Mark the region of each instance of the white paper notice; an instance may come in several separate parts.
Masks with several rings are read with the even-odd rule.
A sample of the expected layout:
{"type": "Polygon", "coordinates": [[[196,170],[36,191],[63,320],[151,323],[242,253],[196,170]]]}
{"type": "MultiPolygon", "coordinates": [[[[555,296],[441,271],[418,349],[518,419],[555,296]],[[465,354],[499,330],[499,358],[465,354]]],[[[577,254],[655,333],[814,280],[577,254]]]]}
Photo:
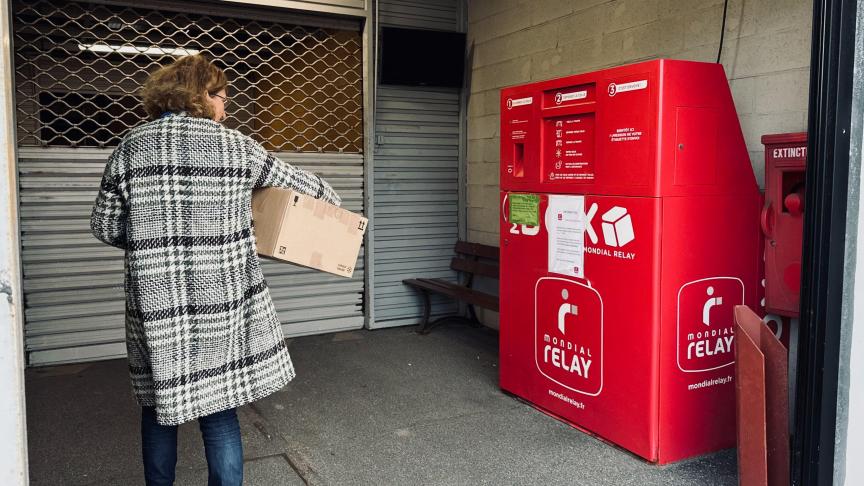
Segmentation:
{"type": "Polygon", "coordinates": [[[584,235],[585,227],[584,196],[550,195],[548,199],[548,206],[545,216],[545,221],[548,232],[548,268],[549,272],[584,278],[584,235]]]}

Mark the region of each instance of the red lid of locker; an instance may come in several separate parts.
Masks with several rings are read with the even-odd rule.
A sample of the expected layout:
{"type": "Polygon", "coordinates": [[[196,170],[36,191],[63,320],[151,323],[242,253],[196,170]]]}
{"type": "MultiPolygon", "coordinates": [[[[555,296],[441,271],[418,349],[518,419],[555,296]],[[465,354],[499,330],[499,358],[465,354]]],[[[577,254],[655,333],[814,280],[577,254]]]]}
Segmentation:
{"type": "Polygon", "coordinates": [[[686,61],[656,60],[502,89],[501,96],[500,171],[502,190],[565,193],[585,193],[653,197],[698,194],[704,195],[758,190],[725,74],[721,65],[686,61]]]}

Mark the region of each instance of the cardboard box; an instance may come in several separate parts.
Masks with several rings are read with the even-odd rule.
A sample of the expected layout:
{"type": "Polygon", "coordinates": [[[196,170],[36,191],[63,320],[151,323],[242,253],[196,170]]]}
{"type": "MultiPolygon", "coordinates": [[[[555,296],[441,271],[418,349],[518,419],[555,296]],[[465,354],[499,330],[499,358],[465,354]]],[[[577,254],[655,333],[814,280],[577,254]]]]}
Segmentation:
{"type": "Polygon", "coordinates": [[[253,224],[259,255],[270,258],[302,265],[349,278],[353,275],[368,219],[318,199],[290,190],[279,188],[265,188],[253,191],[252,204],[253,224]]]}

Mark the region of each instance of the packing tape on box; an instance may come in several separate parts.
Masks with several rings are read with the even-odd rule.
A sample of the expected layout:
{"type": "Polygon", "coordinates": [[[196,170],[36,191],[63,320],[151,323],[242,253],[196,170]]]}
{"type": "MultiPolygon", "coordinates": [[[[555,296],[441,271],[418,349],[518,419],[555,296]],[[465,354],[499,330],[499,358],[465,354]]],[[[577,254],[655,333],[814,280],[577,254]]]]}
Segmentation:
{"type": "Polygon", "coordinates": [[[313,215],[318,219],[324,219],[327,213],[327,205],[319,201],[316,201],[316,204],[314,208],[313,215]]]}
{"type": "Polygon", "coordinates": [[[323,254],[319,252],[313,252],[310,257],[309,266],[315,268],[319,268],[323,266],[323,254]]]}
{"type": "Polygon", "coordinates": [[[336,215],[336,218],[338,222],[346,226],[350,224],[350,221],[351,213],[345,210],[339,210],[336,215]]]}
{"type": "Polygon", "coordinates": [[[302,202],[301,206],[305,209],[314,209],[316,201],[315,199],[304,195],[302,198],[302,202]]]}
{"type": "Polygon", "coordinates": [[[346,226],[348,233],[352,235],[356,235],[359,231],[359,224],[352,224],[355,222],[348,220],[346,226]]]}
{"type": "Polygon", "coordinates": [[[329,216],[345,225],[348,233],[352,235],[356,234],[364,229],[361,225],[362,217],[349,211],[316,199],[312,197],[306,196],[300,206],[305,209],[309,209],[317,219],[323,219],[329,216]]]}
{"type": "Polygon", "coordinates": [[[362,218],[352,213],[346,211],[342,220],[346,227],[349,234],[354,235],[358,234],[361,230],[360,222],[362,221],[362,218]]]}
{"type": "Polygon", "coordinates": [[[304,209],[311,210],[313,217],[316,217],[318,219],[324,219],[327,214],[327,208],[329,205],[325,203],[310,196],[304,196],[303,201],[301,205],[304,209]]]}

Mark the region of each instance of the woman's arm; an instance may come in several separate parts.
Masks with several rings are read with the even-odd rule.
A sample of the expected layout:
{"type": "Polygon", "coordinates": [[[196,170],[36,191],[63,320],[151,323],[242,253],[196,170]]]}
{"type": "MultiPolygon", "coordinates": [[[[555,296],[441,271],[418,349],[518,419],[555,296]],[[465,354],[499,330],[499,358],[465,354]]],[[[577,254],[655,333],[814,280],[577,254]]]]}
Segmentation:
{"type": "Polygon", "coordinates": [[[319,176],[291,165],[266,152],[263,148],[260,148],[259,154],[263,151],[262,160],[263,166],[253,188],[270,187],[279,187],[291,189],[326,201],[337,206],[341,205],[341,198],[326,181],[319,176]]]}
{"type": "Polygon", "coordinates": [[[119,146],[111,156],[106,166],[95,203],[91,213],[91,231],[96,238],[109,245],[122,249],[126,249],[126,227],[128,211],[118,185],[115,180],[114,173],[114,165],[120,148],[119,146]]]}

